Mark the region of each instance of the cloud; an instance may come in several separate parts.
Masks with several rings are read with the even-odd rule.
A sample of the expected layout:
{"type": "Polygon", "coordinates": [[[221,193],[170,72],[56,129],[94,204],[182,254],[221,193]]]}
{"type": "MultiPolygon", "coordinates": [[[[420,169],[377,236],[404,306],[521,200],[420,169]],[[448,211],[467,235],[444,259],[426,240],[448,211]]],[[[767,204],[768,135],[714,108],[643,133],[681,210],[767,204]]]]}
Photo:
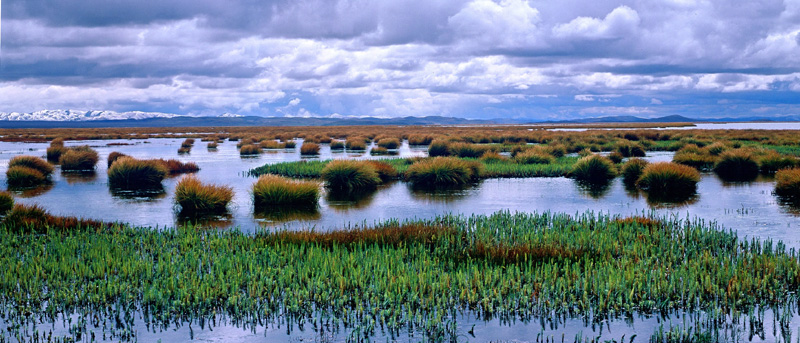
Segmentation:
{"type": "Polygon", "coordinates": [[[360,0],[286,0],[176,1],[88,0],[77,3],[54,0],[29,0],[5,4],[0,71],[0,112],[27,111],[58,108],[161,111],[185,114],[221,114],[317,116],[363,116],[448,115],[474,117],[544,118],[622,113],[734,116],[761,108],[765,116],[792,112],[800,89],[800,6],[796,1],[756,0],[731,6],[722,0],[684,1],[476,0],[405,0],[380,2],[360,0]]]}

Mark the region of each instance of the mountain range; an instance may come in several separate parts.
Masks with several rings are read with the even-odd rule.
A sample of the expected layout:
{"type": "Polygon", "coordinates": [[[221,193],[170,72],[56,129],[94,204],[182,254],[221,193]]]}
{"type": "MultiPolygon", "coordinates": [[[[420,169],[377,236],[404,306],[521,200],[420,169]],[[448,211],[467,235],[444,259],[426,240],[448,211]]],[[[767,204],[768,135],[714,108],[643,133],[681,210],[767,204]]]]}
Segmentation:
{"type": "Polygon", "coordinates": [[[365,117],[271,117],[249,116],[227,113],[214,117],[205,116],[201,117],[165,113],[132,111],[128,112],[60,110],[45,110],[27,113],[0,113],[0,128],[90,128],[113,127],[198,127],[221,126],[329,126],[352,125],[475,125],[498,124],[577,124],[600,123],[656,123],[701,122],[800,121],[800,115],[776,117],[751,117],[700,119],[674,115],[652,118],[644,118],[632,116],[612,116],[565,120],[536,121],[529,119],[519,119],[501,118],[482,120],[438,116],[385,118],[365,117]]]}

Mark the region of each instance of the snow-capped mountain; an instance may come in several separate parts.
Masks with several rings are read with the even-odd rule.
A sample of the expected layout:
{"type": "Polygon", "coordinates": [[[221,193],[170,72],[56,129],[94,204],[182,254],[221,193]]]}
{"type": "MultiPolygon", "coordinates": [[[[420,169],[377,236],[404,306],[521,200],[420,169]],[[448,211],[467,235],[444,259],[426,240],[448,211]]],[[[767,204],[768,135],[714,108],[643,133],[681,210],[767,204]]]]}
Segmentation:
{"type": "Polygon", "coordinates": [[[220,118],[233,118],[244,117],[244,115],[237,114],[233,113],[229,113],[227,112],[218,116],[220,118]]]}
{"type": "Polygon", "coordinates": [[[104,111],[57,110],[42,110],[37,112],[23,113],[16,112],[4,113],[0,112],[0,121],[86,121],[109,120],[127,120],[132,119],[136,120],[154,118],[169,118],[180,117],[180,115],[155,112],[148,112],[134,111],[126,112],[104,111]]]}

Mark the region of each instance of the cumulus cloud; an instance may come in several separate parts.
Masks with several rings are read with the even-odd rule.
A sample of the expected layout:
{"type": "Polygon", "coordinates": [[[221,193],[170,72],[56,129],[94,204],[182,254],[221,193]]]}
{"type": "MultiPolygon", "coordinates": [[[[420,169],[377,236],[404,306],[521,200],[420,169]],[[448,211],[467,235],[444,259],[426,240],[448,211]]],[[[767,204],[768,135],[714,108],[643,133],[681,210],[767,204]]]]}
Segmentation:
{"type": "Polygon", "coordinates": [[[508,117],[538,119],[617,114],[675,114],[730,116],[751,112],[767,115],[791,113],[800,99],[800,7],[795,0],[755,0],[733,6],[721,0],[648,2],[644,1],[516,0],[406,0],[377,2],[361,0],[281,0],[183,1],[84,0],[79,3],[54,0],[34,0],[4,3],[0,84],[0,112],[64,108],[125,111],[136,110],[213,115],[227,112],[251,115],[360,116],[450,115],[472,117],[508,117]]]}

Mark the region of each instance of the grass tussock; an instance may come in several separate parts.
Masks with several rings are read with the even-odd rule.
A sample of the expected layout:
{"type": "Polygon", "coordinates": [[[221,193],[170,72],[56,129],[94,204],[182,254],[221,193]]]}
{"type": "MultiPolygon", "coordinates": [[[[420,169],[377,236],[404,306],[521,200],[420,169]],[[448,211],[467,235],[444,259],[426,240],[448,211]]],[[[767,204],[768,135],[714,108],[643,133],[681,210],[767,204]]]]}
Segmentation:
{"type": "Polygon", "coordinates": [[[795,198],[796,199],[800,199],[800,168],[794,168],[788,169],[779,170],[775,175],[776,184],[775,187],[775,193],[780,196],[795,198]]]}
{"type": "Polygon", "coordinates": [[[320,194],[319,185],[317,182],[296,180],[275,175],[268,174],[260,176],[254,185],[252,191],[254,207],[258,211],[271,207],[289,206],[296,207],[316,207],[320,194]]]}
{"type": "Polygon", "coordinates": [[[430,145],[434,138],[430,135],[426,135],[414,134],[408,136],[408,141],[409,145],[430,145]]]}
{"type": "Polygon", "coordinates": [[[163,160],[165,159],[158,159],[157,161],[163,164],[167,169],[169,174],[173,175],[177,174],[190,173],[198,172],[200,169],[195,162],[185,162],[185,163],[175,159],[163,160]]]}
{"type": "Polygon", "coordinates": [[[635,226],[652,229],[653,228],[657,228],[665,225],[662,221],[655,219],[647,217],[637,216],[629,216],[631,217],[619,218],[615,219],[612,223],[618,226],[635,226]]]}
{"type": "Polygon", "coordinates": [[[667,162],[652,163],[643,169],[641,176],[637,182],[637,185],[652,195],[664,197],[682,196],[696,193],[697,184],[700,180],[700,175],[698,171],[691,167],[679,164],[667,162]]]}
{"type": "Polygon", "coordinates": [[[99,221],[68,216],[65,217],[52,215],[38,205],[31,205],[17,204],[8,212],[2,223],[8,228],[12,228],[18,232],[25,232],[44,233],[50,230],[65,231],[71,231],[83,229],[101,229],[113,226],[112,224],[99,221]]]}
{"type": "Polygon", "coordinates": [[[552,164],[556,159],[551,155],[542,151],[531,149],[533,150],[524,151],[517,154],[514,159],[517,163],[524,164],[552,164]]]}
{"type": "Polygon", "coordinates": [[[0,216],[3,216],[14,207],[14,199],[13,195],[9,192],[4,191],[0,191],[0,216]]]}
{"type": "Polygon", "coordinates": [[[607,158],[597,154],[581,158],[575,163],[570,172],[570,177],[583,182],[596,183],[606,182],[616,177],[616,170],[613,162],[607,158]]]}
{"type": "Polygon", "coordinates": [[[304,142],[300,148],[300,151],[301,155],[319,155],[320,150],[320,146],[316,143],[304,142]]]}
{"type": "Polygon", "coordinates": [[[124,156],[116,159],[108,169],[108,179],[110,187],[125,189],[143,189],[160,187],[164,178],[168,175],[169,171],[165,164],[158,160],[139,160],[128,156],[124,156]]]}
{"type": "Polygon", "coordinates": [[[396,179],[398,177],[398,173],[395,167],[390,164],[386,162],[380,161],[369,160],[363,162],[370,166],[375,170],[382,182],[386,182],[390,180],[396,179]]]}
{"type": "Polygon", "coordinates": [[[175,203],[181,207],[181,213],[186,214],[199,214],[222,213],[226,211],[228,203],[232,200],[234,194],[232,187],[202,183],[196,176],[189,175],[182,178],[178,183],[175,190],[175,203]]]}
{"type": "Polygon", "coordinates": [[[99,158],[98,152],[86,146],[81,147],[77,147],[71,148],[64,152],[60,158],[59,162],[63,171],[85,171],[94,170],[99,158]]]}
{"type": "Polygon", "coordinates": [[[251,156],[260,154],[262,151],[260,147],[260,146],[253,144],[246,144],[241,146],[239,151],[241,156],[251,156]]]}
{"type": "Polygon", "coordinates": [[[327,187],[336,190],[344,190],[349,191],[373,189],[381,182],[381,178],[375,168],[371,165],[362,161],[340,160],[335,160],[328,163],[321,171],[321,177],[325,182],[327,187]]]}
{"type": "Polygon", "coordinates": [[[54,170],[54,167],[46,161],[38,157],[32,156],[15,156],[9,160],[8,168],[19,166],[22,166],[34,169],[38,171],[45,176],[48,176],[52,174],[54,170]]]}
{"type": "Polygon", "coordinates": [[[114,152],[109,153],[108,157],[107,158],[107,167],[110,167],[118,158],[129,156],[122,153],[114,151],[114,152]]]}
{"type": "Polygon", "coordinates": [[[214,150],[218,148],[218,143],[215,141],[211,141],[207,143],[207,149],[212,150],[214,150]]]}
{"type": "Polygon", "coordinates": [[[775,174],[778,170],[792,168],[798,165],[798,160],[794,157],[782,155],[776,152],[768,152],[759,158],[759,164],[760,172],[766,174],[775,174]]]}
{"type": "Polygon", "coordinates": [[[367,145],[366,144],[366,138],[362,137],[348,137],[346,140],[345,145],[347,150],[359,151],[363,151],[366,150],[367,145]]]}
{"type": "Polygon", "coordinates": [[[341,141],[332,141],[330,144],[331,151],[332,150],[344,150],[345,148],[345,143],[341,141]]]}
{"type": "Polygon", "coordinates": [[[383,138],[377,142],[377,146],[387,149],[395,149],[399,148],[401,143],[398,139],[394,138],[383,138]]]}
{"type": "Polygon", "coordinates": [[[15,156],[9,162],[9,166],[6,172],[7,182],[8,186],[14,188],[21,188],[32,187],[47,183],[54,169],[52,165],[40,158],[32,156],[15,156]]]}
{"type": "Polygon", "coordinates": [[[54,163],[58,163],[62,154],[68,149],[61,145],[59,146],[51,146],[46,149],[46,156],[47,160],[54,163]]]}
{"type": "Polygon", "coordinates": [[[640,158],[630,158],[626,163],[622,165],[621,172],[624,182],[629,185],[634,185],[638,181],[642,174],[644,169],[646,168],[649,163],[645,160],[640,158]]]}
{"type": "Polygon", "coordinates": [[[447,141],[441,140],[434,140],[429,144],[428,151],[429,157],[450,156],[449,144],[447,141]]]}
{"type": "Polygon", "coordinates": [[[718,159],[712,170],[724,180],[737,181],[748,181],[756,178],[759,172],[759,165],[756,159],[751,152],[743,149],[737,149],[726,151],[720,154],[718,159]]]}
{"type": "Polygon", "coordinates": [[[436,157],[416,162],[409,167],[406,172],[405,178],[415,186],[426,186],[430,187],[445,186],[453,186],[462,185],[476,181],[480,178],[483,167],[479,162],[472,161],[468,161],[452,157],[436,157]]]}
{"type": "Polygon", "coordinates": [[[481,155],[480,160],[484,163],[495,163],[508,161],[509,159],[508,157],[504,156],[499,153],[495,151],[488,151],[481,155]]]}

